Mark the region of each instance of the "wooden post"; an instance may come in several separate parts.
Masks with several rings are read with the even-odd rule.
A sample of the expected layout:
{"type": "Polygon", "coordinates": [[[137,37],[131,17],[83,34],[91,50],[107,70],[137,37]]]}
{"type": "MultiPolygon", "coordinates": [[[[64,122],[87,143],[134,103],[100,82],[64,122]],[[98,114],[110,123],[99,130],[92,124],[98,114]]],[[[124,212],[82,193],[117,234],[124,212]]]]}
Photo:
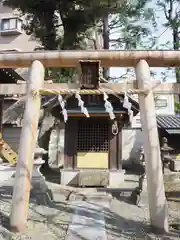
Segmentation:
{"type": "MultiPolygon", "coordinates": [[[[158,132],[157,128],[155,107],[154,103],[154,99],[152,90],[146,95],[139,95],[140,112],[141,116],[141,121],[144,139],[144,150],[146,167],[147,183],[149,206],[151,225],[154,231],[161,233],[168,232],[168,219],[167,204],[165,196],[164,184],[163,180],[162,165],[160,151],[158,132]]],[[[145,60],[140,60],[136,67],[136,75],[138,83],[138,87],[142,89],[150,86],[151,82],[150,70],[148,65],[145,60]]]]}
{"type": "Polygon", "coordinates": [[[31,180],[33,164],[34,154],[36,144],[37,136],[37,129],[40,112],[41,97],[38,93],[40,88],[42,88],[44,81],[44,68],[40,61],[34,61],[32,64],[28,83],[26,105],[25,103],[25,108],[23,125],[21,133],[20,142],[19,153],[16,170],[15,180],[13,192],[12,202],[12,206],[10,220],[10,229],[15,232],[21,232],[25,230],[27,221],[28,211],[29,198],[31,185],[31,180]]]}
{"type": "Polygon", "coordinates": [[[4,100],[4,96],[0,96],[0,131],[2,135],[3,125],[3,120],[2,122],[3,116],[3,106],[4,100]]]}
{"type": "MultiPolygon", "coordinates": [[[[3,140],[3,120],[2,122],[3,114],[3,110],[4,96],[2,95],[0,95],[0,151],[2,151],[3,143],[2,138],[3,140]]],[[[3,163],[3,160],[2,161],[3,163]]]]}

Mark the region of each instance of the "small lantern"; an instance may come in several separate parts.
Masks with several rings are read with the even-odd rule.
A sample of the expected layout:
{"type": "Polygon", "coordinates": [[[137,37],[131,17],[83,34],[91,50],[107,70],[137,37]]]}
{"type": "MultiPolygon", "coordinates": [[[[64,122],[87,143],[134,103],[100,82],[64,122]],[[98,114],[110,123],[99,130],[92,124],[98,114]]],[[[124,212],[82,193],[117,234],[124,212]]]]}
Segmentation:
{"type": "Polygon", "coordinates": [[[32,184],[33,188],[31,194],[33,194],[36,196],[37,202],[38,200],[41,204],[43,200],[43,203],[44,205],[49,204],[51,204],[53,200],[53,196],[52,192],[48,187],[46,183],[45,178],[40,172],[40,168],[41,166],[45,161],[42,159],[43,155],[47,153],[47,151],[42,148],[36,147],[34,157],[34,165],[32,177],[32,184]]]}
{"type": "Polygon", "coordinates": [[[161,156],[163,167],[163,174],[165,170],[166,170],[170,171],[173,160],[171,154],[170,156],[170,151],[171,153],[174,149],[168,146],[168,141],[166,137],[163,137],[162,142],[161,152],[161,156]]]}
{"type": "MultiPolygon", "coordinates": [[[[35,182],[37,186],[35,187],[40,187],[42,190],[42,186],[46,185],[45,183],[45,179],[43,175],[41,174],[40,169],[40,168],[45,161],[42,159],[43,155],[47,153],[47,151],[46,151],[42,148],[36,147],[34,155],[34,162],[33,167],[32,180],[34,184],[35,182]]],[[[44,187],[43,188],[44,190],[44,187]]]]}

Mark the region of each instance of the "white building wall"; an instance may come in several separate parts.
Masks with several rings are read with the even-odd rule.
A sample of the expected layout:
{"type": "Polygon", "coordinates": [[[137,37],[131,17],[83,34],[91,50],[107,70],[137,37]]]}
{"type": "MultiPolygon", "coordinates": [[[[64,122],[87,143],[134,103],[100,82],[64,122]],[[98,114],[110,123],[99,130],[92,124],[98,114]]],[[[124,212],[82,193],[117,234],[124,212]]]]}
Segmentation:
{"type": "Polygon", "coordinates": [[[124,129],[122,133],[122,159],[125,161],[135,162],[138,161],[139,158],[140,148],[142,146],[143,142],[143,134],[141,130],[142,129],[124,129]]]}
{"type": "MultiPolygon", "coordinates": [[[[14,34],[8,33],[8,35],[6,34],[2,34],[2,19],[6,19],[16,17],[18,16],[18,11],[16,10],[14,10],[8,7],[3,6],[2,2],[1,4],[0,2],[0,52],[4,51],[13,50],[22,51],[27,52],[32,51],[36,48],[41,46],[40,45],[37,41],[34,40],[32,36],[27,35],[23,30],[18,34],[14,34]]],[[[20,68],[22,69],[17,69],[17,73],[22,76],[26,81],[28,77],[28,69],[26,68],[20,68]]],[[[24,19],[22,18],[21,18],[22,20],[24,19]]]]}
{"type": "MultiPolygon", "coordinates": [[[[123,134],[122,156],[123,160],[127,161],[128,160],[131,162],[135,162],[139,161],[139,156],[140,148],[143,144],[143,133],[141,130],[140,114],[138,114],[133,120],[131,129],[123,129],[123,131],[122,136],[123,134]]],[[[174,107],[174,95],[172,94],[168,94],[164,95],[157,95],[156,100],[156,114],[159,115],[173,115],[175,114],[174,107]]]]}
{"type": "MultiPolygon", "coordinates": [[[[22,33],[18,35],[14,35],[2,36],[2,33],[0,36],[0,51],[16,49],[20,51],[33,51],[36,47],[41,46],[36,42],[38,41],[34,41],[32,37],[28,35],[23,31],[22,32],[22,33]]],[[[12,10],[12,9],[8,7],[4,7],[1,2],[0,7],[0,22],[5,18],[11,18],[17,16],[18,16],[18,14],[17,10],[12,10]]]]}
{"type": "MultiPolygon", "coordinates": [[[[36,47],[41,46],[36,42],[38,41],[34,41],[32,37],[28,35],[23,31],[22,32],[22,33],[18,35],[14,35],[2,36],[2,34],[0,34],[0,51],[16,49],[20,51],[33,51],[36,47]]],[[[14,10],[8,7],[4,7],[1,2],[0,7],[0,25],[3,18],[11,18],[19,15],[17,10],[14,10]]]]}

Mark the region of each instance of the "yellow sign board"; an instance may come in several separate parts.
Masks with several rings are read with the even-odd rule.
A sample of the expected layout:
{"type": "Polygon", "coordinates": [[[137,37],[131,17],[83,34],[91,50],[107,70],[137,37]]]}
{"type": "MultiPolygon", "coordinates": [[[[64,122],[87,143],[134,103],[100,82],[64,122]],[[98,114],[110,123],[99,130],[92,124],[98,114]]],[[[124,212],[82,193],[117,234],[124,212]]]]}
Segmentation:
{"type": "Polygon", "coordinates": [[[78,152],[77,155],[77,168],[91,168],[104,169],[108,169],[108,152],[78,152]]]}

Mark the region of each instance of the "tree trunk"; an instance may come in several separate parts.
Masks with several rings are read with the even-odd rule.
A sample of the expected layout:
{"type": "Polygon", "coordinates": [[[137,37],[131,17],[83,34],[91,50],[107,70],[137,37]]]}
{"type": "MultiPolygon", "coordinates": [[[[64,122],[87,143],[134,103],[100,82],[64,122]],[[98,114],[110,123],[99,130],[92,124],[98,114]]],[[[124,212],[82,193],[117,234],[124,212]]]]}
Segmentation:
{"type": "MultiPolygon", "coordinates": [[[[174,50],[179,50],[180,42],[179,44],[180,39],[179,38],[178,29],[176,28],[177,29],[173,29],[173,46],[174,50]]],[[[180,68],[176,68],[175,70],[176,74],[176,82],[180,82],[180,68]]]]}
{"type": "MultiPolygon", "coordinates": [[[[179,42],[179,37],[178,30],[180,29],[173,29],[173,46],[174,50],[179,50],[180,43],[179,42]]],[[[179,83],[180,83],[180,68],[175,68],[176,82],[179,83]]],[[[178,94],[179,95],[175,95],[175,98],[178,103],[180,100],[180,95],[178,94]]]]}
{"type": "MultiPolygon", "coordinates": [[[[109,50],[109,45],[110,39],[109,39],[110,37],[109,30],[108,17],[108,13],[103,19],[103,49],[105,49],[109,50]]],[[[110,71],[109,73],[109,68],[103,68],[103,77],[108,80],[109,79],[110,71]]]]}
{"type": "Polygon", "coordinates": [[[55,23],[54,12],[54,8],[50,9],[49,8],[48,12],[44,13],[45,14],[41,13],[39,16],[39,19],[43,27],[43,24],[45,27],[44,32],[42,29],[42,42],[45,48],[45,49],[50,50],[56,50],[58,46],[58,42],[56,40],[56,30],[55,23]]]}
{"type": "Polygon", "coordinates": [[[4,100],[4,96],[0,96],[0,137],[1,139],[1,135],[3,130],[3,108],[4,100]]]}

